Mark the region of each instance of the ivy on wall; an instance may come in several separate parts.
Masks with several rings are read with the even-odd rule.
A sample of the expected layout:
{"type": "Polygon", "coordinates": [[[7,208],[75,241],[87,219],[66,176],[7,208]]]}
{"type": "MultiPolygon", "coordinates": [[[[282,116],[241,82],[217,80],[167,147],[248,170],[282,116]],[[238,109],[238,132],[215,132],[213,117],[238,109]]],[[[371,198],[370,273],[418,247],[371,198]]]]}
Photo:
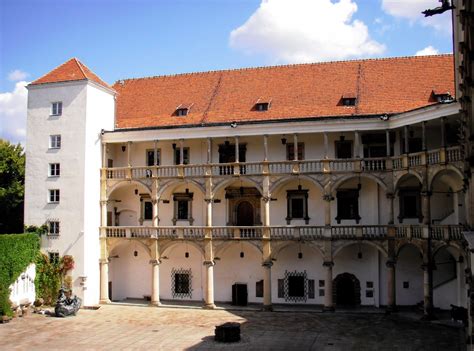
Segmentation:
{"type": "Polygon", "coordinates": [[[60,258],[53,259],[42,253],[40,253],[37,258],[36,263],[36,277],[35,281],[36,297],[43,299],[46,305],[51,305],[56,299],[62,285],[69,289],[72,289],[72,279],[66,273],[74,268],[74,260],[72,256],[66,255],[60,258]]]}
{"type": "Polygon", "coordinates": [[[39,252],[40,241],[38,235],[33,233],[28,233],[26,234],[8,234],[0,235],[0,316],[5,315],[11,316],[12,312],[9,300],[10,292],[9,287],[28,266],[30,264],[34,262],[39,252]]]}

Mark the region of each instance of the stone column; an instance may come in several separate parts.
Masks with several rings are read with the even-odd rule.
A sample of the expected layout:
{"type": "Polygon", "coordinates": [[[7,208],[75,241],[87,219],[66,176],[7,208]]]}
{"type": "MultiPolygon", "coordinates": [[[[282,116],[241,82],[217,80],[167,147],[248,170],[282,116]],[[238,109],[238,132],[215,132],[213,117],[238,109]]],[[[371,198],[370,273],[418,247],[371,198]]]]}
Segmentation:
{"type": "Polygon", "coordinates": [[[180,146],[180,160],[179,164],[182,165],[184,164],[184,140],[182,139],[179,140],[180,146]]]}
{"type": "Polygon", "coordinates": [[[355,158],[360,158],[360,136],[358,131],[355,131],[354,134],[354,154],[355,158]]]}
{"type": "Polygon", "coordinates": [[[387,294],[388,292],[387,310],[388,312],[392,312],[396,311],[396,262],[394,258],[388,258],[390,259],[386,262],[387,272],[387,294]]]}
{"type": "Polygon", "coordinates": [[[152,199],[152,220],[152,226],[157,227],[159,224],[158,207],[159,201],[156,197],[155,199],[152,199]]]}
{"type": "Polygon", "coordinates": [[[453,203],[454,217],[455,225],[460,224],[459,211],[459,193],[455,191],[453,193],[453,203]]]}
{"type": "Polygon", "coordinates": [[[210,261],[204,261],[204,263],[203,263],[206,268],[206,279],[205,300],[205,304],[204,308],[211,309],[215,309],[216,307],[214,301],[214,273],[213,268],[215,264],[214,261],[208,260],[210,261]]]}
{"type": "Polygon", "coordinates": [[[422,151],[426,151],[427,150],[426,143],[426,121],[423,121],[422,124],[422,151]]]}
{"type": "Polygon", "coordinates": [[[391,152],[390,147],[390,133],[388,129],[385,130],[386,138],[386,157],[390,157],[391,152]]]}
{"type": "Polygon", "coordinates": [[[406,124],[404,127],[404,142],[405,154],[408,154],[409,152],[409,145],[408,138],[409,134],[408,131],[408,127],[406,124]]]}
{"type": "Polygon", "coordinates": [[[212,240],[206,237],[205,242],[205,258],[203,264],[206,268],[206,284],[204,293],[204,297],[205,303],[204,308],[210,309],[214,309],[216,307],[214,301],[214,272],[213,268],[215,264],[213,252],[213,247],[212,240]]]}
{"type": "Polygon", "coordinates": [[[159,267],[160,263],[161,263],[159,259],[155,259],[150,261],[150,263],[152,266],[152,288],[151,301],[151,305],[155,306],[159,306],[161,305],[160,298],[160,281],[159,283],[160,275],[160,271],[159,267]]]}
{"type": "Polygon", "coordinates": [[[332,268],[334,264],[332,261],[328,261],[323,263],[323,265],[326,269],[326,275],[324,289],[325,293],[324,300],[324,305],[323,310],[326,311],[334,311],[333,294],[333,288],[332,290],[333,281],[332,268]]]}
{"type": "Polygon", "coordinates": [[[274,263],[270,260],[265,262],[262,265],[264,269],[264,290],[263,309],[266,311],[271,311],[273,310],[272,301],[272,296],[271,275],[271,268],[273,264],[274,263]]]}
{"type": "Polygon", "coordinates": [[[328,136],[327,132],[325,132],[323,133],[324,145],[324,159],[326,159],[328,158],[329,148],[328,140],[328,136]]]}
{"type": "Polygon", "coordinates": [[[441,148],[445,148],[446,146],[445,129],[445,125],[446,117],[442,117],[441,120],[441,148]]]}
{"type": "Polygon", "coordinates": [[[325,207],[325,225],[326,227],[330,227],[331,225],[331,202],[333,199],[331,194],[324,194],[323,197],[325,204],[324,209],[325,207]]]}
{"type": "Polygon", "coordinates": [[[423,272],[423,281],[424,303],[424,311],[423,320],[430,320],[434,319],[433,310],[433,306],[432,283],[432,271],[431,262],[424,262],[422,266],[423,272]]]}
{"type": "Polygon", "coordinates": [[[298,161],[298,137],[296,133],[293,135],[294,151],[294,161],[298,161]]]}
{"type": "Polygon", "coordinates": [[[459,256],[458,260],[456,262],[457,285],[457,306],[461,306],[465,307],[463,303],[462,295],[465,293],[465,289],[463,289],[465,279],[464,276],[464,267],[463,269],[464,264],[463,257],[459,256]]]}
{"type": "Polygon", "coordinates": [[[235,162],[238,163],[240,162],[239,147],[239,136],[235,136],[235,162]]]}
{"type": "Polygon", "coordinates": [[[212,138],[207,138],[207,164],[212,163],[212,138]]]}
{"type": "Polygon", "coordinates": [[[387,193],[386,196],[389,201],[389,219],[388,223],[389,225],[393,225],[394,223],[394,199],[395,197],[393,193],[387,193]]]}
{"type": "Polygon", "coordinates": [[[264,161],[268,161],[268,135],[264,135],[264,161]]]}
{"type": "Polygon", "coordinates": [[[101,304],[105,304],[110,303],[109,294],[108,283],[109,285],[108,268],[108,262],[109,262],[107,258],[100,259],[100,298],[99,303],[101,304]]]}
{"type": "Polygon", "coordinates": [[[131,148],[132,142],[130,141],[128,142],[127,143],[127,163],[128,167],[131,167],[131,148]]]}

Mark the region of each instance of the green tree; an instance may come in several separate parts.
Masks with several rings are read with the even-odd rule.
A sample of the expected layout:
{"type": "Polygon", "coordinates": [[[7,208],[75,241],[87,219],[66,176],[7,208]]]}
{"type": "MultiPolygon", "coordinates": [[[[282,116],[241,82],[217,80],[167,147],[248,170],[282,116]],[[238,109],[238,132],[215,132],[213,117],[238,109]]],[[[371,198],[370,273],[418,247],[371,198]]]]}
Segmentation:
{"type": "Polygon", "coordinates": [[[24,150],[20,144],[14,145],[8,141],[0,139],[0,229],[0,234],[7,233],[23,233],[23,227],[24,188],[25,162],[24,150]]]}

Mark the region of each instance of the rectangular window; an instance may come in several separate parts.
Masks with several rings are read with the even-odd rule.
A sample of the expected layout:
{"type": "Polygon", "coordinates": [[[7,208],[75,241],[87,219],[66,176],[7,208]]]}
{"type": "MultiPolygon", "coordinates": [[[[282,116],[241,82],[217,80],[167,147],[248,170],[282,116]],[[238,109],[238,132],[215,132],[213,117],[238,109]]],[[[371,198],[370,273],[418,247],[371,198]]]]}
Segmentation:
{"type": "Polygon", "coordinates": [[[321,287],[325,287],[325,280],[319,280],[319,285],[320,289],[321,287]]]}
{"type": "Polygon", "coordinates": [[[153,206],[151,201],[144,201],[144,207],[143,205],[144,210],[143,217],[144,220],[152,220],[153,218],[153,206]]]}
{"type": "Polygon", "coordinates": [[[157,149],[157,153],[156,158],[155,160],[155,150],[151,149],[153,150],[147,150],[146,153],[146,165],[149,166],[155,166],[153,165],[159,166],[160,164],[160,149],[157,149]]]}
{"type": "Polygon", "coordinates": [[[291,297],[304,297],[304,286],[305,280],[304,276],[294,275],[296,276],[289,276],[288,279],[288,296],[291,297]]]}
{"type": "Polygon", "coordinates": [[[177,220],[186,220],[191,222],[193,221],[192,216],[192,207],[193,193],[190,193],[188,190],[184,193],[175,193],[173,197],[174,203],[174,216],[172,220],[175,226],[177,220]]]}
{"type": "MultiPolygon", "coordinates": [[[[183,150],[183,164],[189,164],[190,156],[189,158],[190,153],[189,151],[189,147],[184,147],[183,150]]],[[[175,165],[179,165],[180,163],[180,148],[176,148],[175,151],[175,155],[174,162],[175,160],[175,165]]]]}
{"type": "Polygon", "coordinates": [[[309,279],[308,282],[308,298],[310,299],[314,299],[315,297],[315,281],[311,279],[309,279]]]}
{"type": "Polygon", "coordinates": [[[49,166],[49,171],[48,176],[51,177],[56,177],[60,176],[60,164],[58,163],[50,163],[49,166]]]}
{"type": "Polygon", "coordinates": [[[61,148],[61,135],[50,135],[50,143],[49,148],[53,149],[57,149],[61,148]]]}
{"type": "Polygon", "coordinates": [[[404,218],[418,218],[420,222],[422,218],[421,211],[421,201],[420,190],[417,188],[405,188],[399,190],[399,220],[401,224],[404,218]]]}
{"type": "Polygon", "coordinates": [[[263,297],[263,280],[261,280],[256,282],[256,297],[263,297]]]}
{"type": "Polygon", "coordinates": [[[343,159],[348,158],[352,158],[352,141],[348,140],[340,140],[335,142],[335,150],[336,158],[343,159]]]}
{"type": "Polygon", "coordinates": [[[304,219],[306,224],[310,223],[309,222],[308,211],[308,190],[301,189],[301,186],[299,186],[298,190],[287,190],[287,216],[286,218],[287,224],[290,224],[292,219],[304,219]]]}
{"type": "Polygon", "coordinates": [[[409,289],[409,281],[403,281],[403,288],[405,289],[409,289]]]}
{"type": "Polygon", "coordinates": [[[59,235],[60,231],[60,222],[58,221],[49,221],[48,224],[48,234],[51,235],[59,235]]]}
{"type": "Polygon", "coordinates": [[[49,203],[59,203],[60,199],[60,190],[58,189],[50,189],[49,192],[49,203]]]}
{"type": "Polygon", "coordinates": [[[341,220],[356,220],[356,223],[359,223],[360,218],[359,213],[359,189],[342,189],[337,191],[337,217],[335,218],[338,224],[340,224],[341,220]]]}
{"type": "Polygon", "coordinates": [[[51,115],[54,116],[58,116],[62,115],[62,102],[53,102],[51,105],[51,115]]]}
{"type": "MultiPolygon", "coordinates": [[[[294,160],[295,152],[294,147],[294,143],[288,143],[287,142],[286,147],[287,160],[292,161],[294,160]]],[[[302,142],[298,142],[298,160],[304,160],[304,143],[302,142]]]]}
{"type": "Polygon", "coordinates": [[[319,289],[319,295],[320,297],[324,297],[325,295],[325,290],[323,289],[319,289]]]}
{"type": "Polygon", "coordinates": [[[59,253],[57,252],[49,252],[48,254],[49,258],[49,262],[52,263],[59,263],[59,253]]]}
{"type": "Polygon", "coordinates": [[[174,290],[176,294],[189,294],[190,292],[190,277],[188,273],[175,273],[175,279],[174,290]]]}
{"type": "Polygon", "coordinates": [[[279,279],[277,280],[278,288],[278,298],[285,298],[284,287],[285,284],[284,283],[285,280],[283,279],[279,279]]]}
{"type": "Polygon", "coordinates": [[[374,296],[374,291],[372,290],[366,290],[366,298],[373,298],[374,296]]]}

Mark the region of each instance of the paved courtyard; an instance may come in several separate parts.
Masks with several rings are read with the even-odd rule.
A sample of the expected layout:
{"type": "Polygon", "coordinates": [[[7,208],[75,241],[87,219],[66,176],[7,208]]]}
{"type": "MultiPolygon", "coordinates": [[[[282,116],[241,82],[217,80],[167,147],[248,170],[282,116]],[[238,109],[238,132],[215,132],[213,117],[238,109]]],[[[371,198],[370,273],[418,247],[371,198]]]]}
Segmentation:
{"type": "Polygon", "coordinates": [[[106,305],[97,310],[80,310],[77,316],[64,319],[35,314],[15,319],[7,324],[0,325],[0,350],[43,350],[61,349],[84,350],[115,350],[119,349],[136,350],[467,350],[462,342],[463,334],[461,330],[395,315],[350,313],[282,312],[208,310],[189,308],[157,308],[137,306],[106,305]],[[213,340],[214,326],[228,321],[241,322],[242,336],[241,342],[233,344],[218,343],[213,340]]]}

